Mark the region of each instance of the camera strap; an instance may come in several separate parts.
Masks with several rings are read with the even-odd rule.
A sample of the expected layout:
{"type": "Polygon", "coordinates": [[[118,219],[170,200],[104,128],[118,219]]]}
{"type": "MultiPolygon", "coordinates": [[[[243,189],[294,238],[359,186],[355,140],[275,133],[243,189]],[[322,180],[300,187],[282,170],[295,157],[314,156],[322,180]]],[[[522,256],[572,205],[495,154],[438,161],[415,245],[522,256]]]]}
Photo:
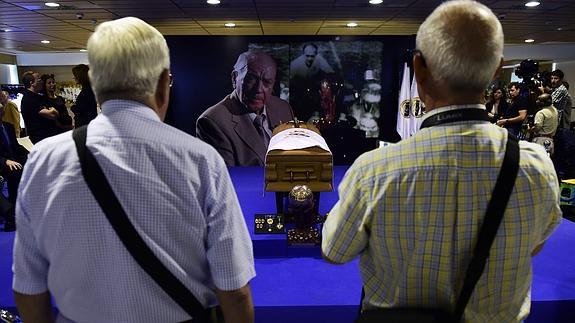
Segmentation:
{"type": "Polygon", "coordinates": [[[462,121],[490,121],[488,116],[488,112],[484,109],[476,108],[464,108],[441,112],[427,117],[421,124],[420,129],[440,125],[462,121]]]}
{"type": "Polygon", "coordinates": [[[86,146],[87,130],[87,125],[74,129],[72,134],[80,162],[82,173],[86,183],[120,240],[138,264],[162,289],[168,295],[189,315],[193,317],[193,322],[209,322],[208,312],[192,293],[155,255],[134,227],[112,189],[106,177],[94,156],[86,146]]]}

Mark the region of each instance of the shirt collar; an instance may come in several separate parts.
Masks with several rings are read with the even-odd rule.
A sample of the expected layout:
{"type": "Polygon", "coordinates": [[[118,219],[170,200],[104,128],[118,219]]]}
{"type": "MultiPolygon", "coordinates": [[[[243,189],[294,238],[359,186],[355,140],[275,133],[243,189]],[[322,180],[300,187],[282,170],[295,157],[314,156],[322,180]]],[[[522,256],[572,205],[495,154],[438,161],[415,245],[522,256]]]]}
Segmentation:
{"type": "Polygon", "coordinates": [[[147,119],[161,121],[159,117],[155,111],[150,107],[143,104],[139,102],[128,100],[115,99],[111,100],[108,100],[103,103],[101,107],[102,113],[104,115],[110,116],[111,115],[118,112],[127,112],[131,113],[136,114],[147,119]]]}

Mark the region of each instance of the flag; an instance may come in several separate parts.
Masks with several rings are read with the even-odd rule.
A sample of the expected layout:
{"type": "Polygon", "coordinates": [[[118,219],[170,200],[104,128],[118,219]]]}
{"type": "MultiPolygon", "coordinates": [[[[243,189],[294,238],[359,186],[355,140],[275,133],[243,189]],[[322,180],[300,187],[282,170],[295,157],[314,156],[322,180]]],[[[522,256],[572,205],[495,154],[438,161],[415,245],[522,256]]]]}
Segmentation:
{"type": "Polygon", "coordinates": [[[411,101],[411,108],[409,128],[409,136],[413,136],[419,129],[421,124],[421,117],[424,115],[425,109],[424,103],[420,100],[418,92],[417,83],[414,76],[411,85],[411,89],[410,93],[411,101]]]}
{"type": "Polygon", "coordinates": [[[411,105],[410,77],[410,69],[406,63],[404,63],[404,67],[402,80],[400,86],[400,90],[398,103],[399,103],[397,119],[397,124],[396,129],[398,133],[401,137],[403,139],[410,137],[410,127],[411,105]]]}

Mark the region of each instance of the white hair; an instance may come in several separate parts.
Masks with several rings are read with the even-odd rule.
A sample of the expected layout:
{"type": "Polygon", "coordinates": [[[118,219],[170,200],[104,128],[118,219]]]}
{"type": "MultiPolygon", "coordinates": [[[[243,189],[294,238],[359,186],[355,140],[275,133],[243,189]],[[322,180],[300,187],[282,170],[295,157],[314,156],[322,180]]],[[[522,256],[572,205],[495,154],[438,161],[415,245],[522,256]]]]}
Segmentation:
{"type": "Polygon", "coordinates": [[[170,68],[169,50],[166,41],[159,31],[140,19],[132,17],[127,17],[120,19],[102,23],[96,29],[87,42],[88,60],[90,65],[89,76],[92,87],[97,97],[112,93],[125,93],[133,97],[142,96],[142,97],[154,95],[161,73],[170,68]]]}
{"type": "Polygon", "coordinates": [[[419,28],[416,39],[416,46],[421,53],[428,67],[435,82],[439,82],[446,85],[450,89],[456,91],[474,92],[483,91],[491,81],[502,59],[504,39],[502,27],[498,19],[488,7],[475,1],[465,0],[446,1],[435,9],[426,19],[419,28]]]}

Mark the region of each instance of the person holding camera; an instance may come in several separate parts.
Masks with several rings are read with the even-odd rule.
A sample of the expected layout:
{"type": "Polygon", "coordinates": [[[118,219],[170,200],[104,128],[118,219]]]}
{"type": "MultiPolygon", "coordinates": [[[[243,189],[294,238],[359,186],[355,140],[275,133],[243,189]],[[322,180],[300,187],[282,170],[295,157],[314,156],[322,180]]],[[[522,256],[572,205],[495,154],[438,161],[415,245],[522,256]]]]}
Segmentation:
{"type": "Polygon", "coordinates": [[[520,86],[518,82],[513,82],[508,85],[508,89],[511,100],[511,104],[508,109],[503,112],[502,118],[497,121],[496,124],[507,129],[509,133],[513,134],[514,136],[518,137],[520,133],[522,125],[527,116],[528,106],[528,100],[522,95],[520,86]]]}

